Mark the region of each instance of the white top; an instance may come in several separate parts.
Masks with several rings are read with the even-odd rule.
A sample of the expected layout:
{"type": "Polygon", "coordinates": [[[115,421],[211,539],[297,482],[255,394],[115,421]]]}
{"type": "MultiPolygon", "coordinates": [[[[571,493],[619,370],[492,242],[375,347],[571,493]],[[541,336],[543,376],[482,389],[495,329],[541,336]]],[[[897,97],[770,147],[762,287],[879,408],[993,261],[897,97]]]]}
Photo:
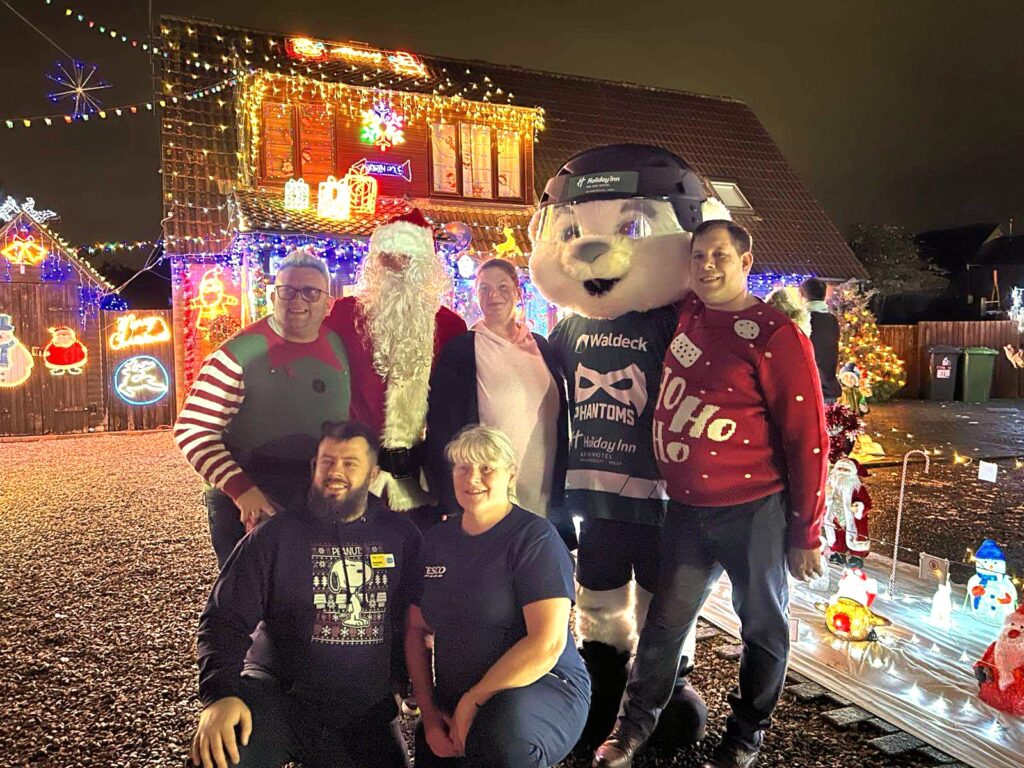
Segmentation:
{"type": "Polygon", "coordinates": [[[559,400],[556,384],[528,327],[522,323],[515,339],[510,341],[491,331],[481,319],[471,329],[477,334],[474,345],[477,370],[478,411],[481,424],[502,430],[507,434],[517,455],[519,470],[516,486],[519,506],[541,516],[547,518],[557,443],[559,400]]]}

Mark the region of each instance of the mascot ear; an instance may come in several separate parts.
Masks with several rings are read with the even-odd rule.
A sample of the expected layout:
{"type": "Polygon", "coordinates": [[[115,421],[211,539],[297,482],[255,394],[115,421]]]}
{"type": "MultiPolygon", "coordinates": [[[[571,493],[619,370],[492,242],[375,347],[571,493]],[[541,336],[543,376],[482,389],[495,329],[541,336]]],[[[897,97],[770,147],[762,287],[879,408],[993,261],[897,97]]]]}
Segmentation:
{"type": "Polygon", "coordinates": [[[722,201],[714,197],[708,197],[701,205],[701,211],[702,221],[717,220],[732,220],[731,213],[722,201]]]}
{"type": "Polygon", "coordinates": [[[528,235],[535,250],[537,244],[537,236],[541,217],[542,209],[538,208],[532,216],[528,225],[528,235]]]}

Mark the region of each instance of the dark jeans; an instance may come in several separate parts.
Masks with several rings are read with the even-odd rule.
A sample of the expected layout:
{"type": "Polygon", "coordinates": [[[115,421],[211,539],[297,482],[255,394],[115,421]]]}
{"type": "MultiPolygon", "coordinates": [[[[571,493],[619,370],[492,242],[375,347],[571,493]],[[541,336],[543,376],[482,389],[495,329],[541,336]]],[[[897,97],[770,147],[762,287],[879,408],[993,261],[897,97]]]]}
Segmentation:
{"type": "Polygon", "coordinates": [[[569,753],[580,737],[587,717],[590,695],[577,685],[549,673],[529,686],[505,690],[493,696],[479,710],[467,735],[465,756],[458,758],[440,758],[431,753],[421,724],[417,725],[415,748],[415,768],[548,768],[561,760],[569,753]]]}
{"type": "Polygon", "coordinates": [[[217,558],[218,568],[222,568],[235,546],[245,534],[245,529],[239,518],[240,511],[231,498],[221,490],[211,487],[206,490],[204,496],[204,502],[207,509],[211,541],[217,558]]]}
{"type": "Polygon", "coordinates": [[[776,494],[757,501],[731,507],[700,508],[671,503],[661,535],[659,580],[641,636],[619,715],[620,725],[643,738],[649,738],[670,696],[681,663],[688,667],[692,662],[682,658],[682,645],[702,606],[724,569],[731,582],[733,606],[740,620],[743,649],[740,660],[739,685],[728,695],[732,713],[727,721],[726,734],[748,748],[757,748],[782,692],[789,648],[786,546],[787,525],[784,495],[776,494]]]}
{"type": "MultiPolygon", "coordinates": [[[[245,528],[239,519],[240,511],[231,498],[225,492],[210,486],[204,493],[204,502],[207,509],[211,540],[218,562],[218,568],[222,568],[234,548],[246,533],[245,528]]],[[[299,494],[305,494],[309,486],[309,477],[281,474],[276,475],[264,473],[260,477],[260,490],[283,509],[299,494]]]]}
{"type": "Polygon", "coordinates": [[[247,747],[239,745],[240,759],[239,768],[276,768],[291,761],[300,761],[304,768],[407,768],[409,762],[406,747],[398,725],[396,703],[388,699],[363,716],[339,726],[326,719],[331,709],[317,704],[301,702],[285,693],[276,682],[242,676],[240,695],[252,712],[252,733],[247,747]]]}

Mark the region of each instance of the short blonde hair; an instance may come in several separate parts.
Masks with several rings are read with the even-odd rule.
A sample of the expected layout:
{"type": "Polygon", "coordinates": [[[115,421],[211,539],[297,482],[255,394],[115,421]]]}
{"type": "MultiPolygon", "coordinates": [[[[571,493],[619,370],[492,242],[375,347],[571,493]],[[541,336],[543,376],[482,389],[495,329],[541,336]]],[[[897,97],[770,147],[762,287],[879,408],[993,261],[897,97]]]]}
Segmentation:
{"type": "MultiPolygon", "coordinates": [[[[465,426],[446,446],[445,456],[452,468],[458,463],[473,464],[489,464],[509,469],[514,474],[519,470],[516,455],[509,438],[503,431],[479,424],[465,426]]],[[[515,485],[515,477],[512,478],[509,490],[510,499],[516,502],[515,485]]]]}

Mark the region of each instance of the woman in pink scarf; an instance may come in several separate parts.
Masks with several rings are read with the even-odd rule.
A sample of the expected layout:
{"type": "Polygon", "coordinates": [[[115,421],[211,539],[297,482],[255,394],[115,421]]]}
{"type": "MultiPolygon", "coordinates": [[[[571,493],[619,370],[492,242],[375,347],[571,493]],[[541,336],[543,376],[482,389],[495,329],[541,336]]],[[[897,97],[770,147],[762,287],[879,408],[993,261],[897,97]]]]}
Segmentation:
{"type": "Polygon", "coordinates": [[[522,297],[517,270],[510,262],[494,258],[480,266],[475,277],[477,299],[483,318],[446,346],[436,364],[430,381],[427,446],[431,488],[436,492],[443,515],[458,511],[449,470],[443,458],[444,447],[465,425],[481,423],[504,431],[510,438],[519,462],[518,505],[542,517],[550,518],[564,536],[570,535],[571,525],[558,519],[557,511],[561,505],[568,443],[568,415],[564,378],[556,358],[545,338],[532,332],[516,311],[522,297]]]}

